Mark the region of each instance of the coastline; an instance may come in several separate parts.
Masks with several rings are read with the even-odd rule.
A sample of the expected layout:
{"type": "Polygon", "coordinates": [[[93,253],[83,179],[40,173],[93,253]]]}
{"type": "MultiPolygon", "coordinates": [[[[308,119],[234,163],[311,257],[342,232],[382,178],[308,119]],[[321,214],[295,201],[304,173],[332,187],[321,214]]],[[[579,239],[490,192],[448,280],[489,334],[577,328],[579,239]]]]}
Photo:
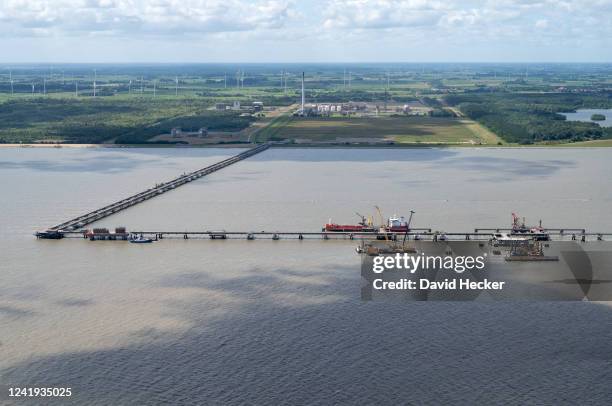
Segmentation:
{"type": "MultiPolygon", "coordinates": [[[[551,148],[608,148],[612,147],[612,140],[606,139],[604,140],[598,140],[559,144],[532,144],[528,145],[512,144],[505,144],[501,145],[491,144],[466,144],[422,143],[389,144],[381,143],[364,144],[320,143],[296,143],[292,144],[284,143],[273,143],[270,147],[277,148],[296,148],[351,149],[407,149],[440,148],[517,149],[521,149],[540,148],[544,149],[551,148]]],[[[4,144],[0,143],[0,148],[250,148],[258,144],[252,143],[228,144],[200,144],[196,145],[174,144],[156,144],[152,143],[138,144],[78,144],[66,143],[50,144],[28,143],[19,144],[15,143],[10,143],[4,144]]]]}

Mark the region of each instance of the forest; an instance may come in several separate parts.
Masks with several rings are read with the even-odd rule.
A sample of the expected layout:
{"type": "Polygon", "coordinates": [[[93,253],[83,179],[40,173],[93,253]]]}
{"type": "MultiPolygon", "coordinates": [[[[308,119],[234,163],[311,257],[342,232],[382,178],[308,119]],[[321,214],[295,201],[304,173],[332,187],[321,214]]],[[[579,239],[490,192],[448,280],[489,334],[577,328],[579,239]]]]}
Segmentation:
{"type": "Polygon", "coordinates": [[[612,93],[601,92],[586,94],[546,93],[519,93],[497,92],[493,93],[476,92],[450,95],[443,98],[449,105],[458,107],[462,113],[484,125],[506,141],[511,143],[528,144],[545,141],[569,141],[574,142],[606,138],[612,138],[612,129],[598,126],[598,124],[587,122],[567,121],[561,113],[570,112],[583,108],[612,108],[612,93]]]}

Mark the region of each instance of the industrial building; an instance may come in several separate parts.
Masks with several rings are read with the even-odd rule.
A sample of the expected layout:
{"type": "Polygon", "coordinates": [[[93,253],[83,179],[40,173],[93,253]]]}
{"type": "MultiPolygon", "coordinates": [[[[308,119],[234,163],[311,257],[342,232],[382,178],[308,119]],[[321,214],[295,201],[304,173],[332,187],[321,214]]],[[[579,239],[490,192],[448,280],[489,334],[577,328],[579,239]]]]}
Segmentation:
{"type": "Polygon", "coordinates": [[[202,138],[207,137],[208,135],[208,129],[204,127],[199,128],[198,131],[183,131],[180,127],[176,127],[171,129],[171,136],[174,138],[188,137],[192,137],[196,136],[202,138]]]}

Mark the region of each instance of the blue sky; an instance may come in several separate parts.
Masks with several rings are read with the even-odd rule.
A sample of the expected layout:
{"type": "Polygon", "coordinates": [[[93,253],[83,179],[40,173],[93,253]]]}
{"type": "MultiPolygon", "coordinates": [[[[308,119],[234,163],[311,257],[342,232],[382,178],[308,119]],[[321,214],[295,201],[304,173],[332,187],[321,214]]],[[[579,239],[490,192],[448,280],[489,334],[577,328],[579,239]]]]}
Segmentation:
{"type": "Polygon", "coordinates": [[[506,0],[490,1],[356,0],[299,1],[279,0],[1,0],[0,5],[0,62],[335,62],[608,62],[612,62],[612,0],[570,1],[546,0],[506,0]]]}

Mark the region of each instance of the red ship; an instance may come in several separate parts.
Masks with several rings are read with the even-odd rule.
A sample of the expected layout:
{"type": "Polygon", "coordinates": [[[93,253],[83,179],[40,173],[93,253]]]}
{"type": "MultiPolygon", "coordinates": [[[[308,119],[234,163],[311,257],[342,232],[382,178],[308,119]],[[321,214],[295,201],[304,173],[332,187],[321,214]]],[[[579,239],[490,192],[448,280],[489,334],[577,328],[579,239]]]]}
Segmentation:
{"type": "Polygon", "coordinates": [[[361,225],[347,225],[332,223],[327,223],[321,231],[334,232],[373,232],[374,228],[369,226],[361,225]]]}
{"type": "Polygon", "coordinates": [[[322,231],[329,232],[374,232],[375,230],[372,224],[372,220],[365,217],[357,213],[361,220],[358,224],[352,224],[354,225],[332,223],[330,218],[329,223],[326,223],[322,231]]]}
{"type": "Polygon", "coordinates": [[[352,224],[354,225],[332,223],[330,220],[321,231],[332,232],[370,232],[379,231],[383,232],[404,233],[409,231],[409,223],[404,216],[399,217],[395,215],[387,219],[387,224],[375,229],[371,218],[369,219],[357,213],[361,220],[358,224],[352,224]]]}

